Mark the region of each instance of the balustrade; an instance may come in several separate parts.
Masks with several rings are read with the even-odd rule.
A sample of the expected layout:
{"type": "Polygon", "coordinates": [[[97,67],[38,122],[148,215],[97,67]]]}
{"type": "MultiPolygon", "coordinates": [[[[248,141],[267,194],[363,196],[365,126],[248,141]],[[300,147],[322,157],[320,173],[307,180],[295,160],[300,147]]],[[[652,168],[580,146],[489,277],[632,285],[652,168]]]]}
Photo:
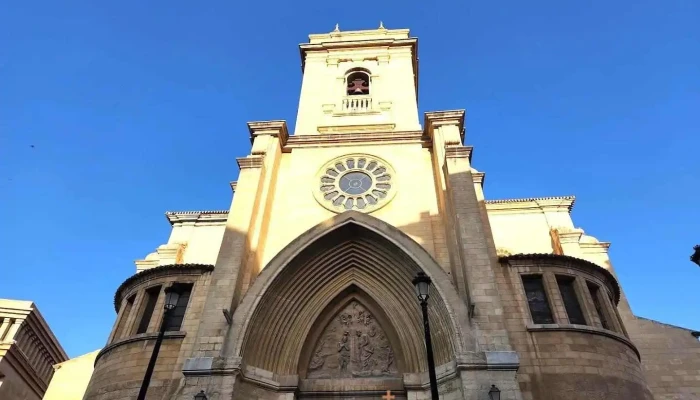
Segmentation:
{"type": "Polygon", "coordinates": [[[342,104],[342,112],[357,112],[359,113],[372,111],[372,98],[369,96],[363,96],[358,95],[354,96],[348,96],[343,99],[342,104]]]}

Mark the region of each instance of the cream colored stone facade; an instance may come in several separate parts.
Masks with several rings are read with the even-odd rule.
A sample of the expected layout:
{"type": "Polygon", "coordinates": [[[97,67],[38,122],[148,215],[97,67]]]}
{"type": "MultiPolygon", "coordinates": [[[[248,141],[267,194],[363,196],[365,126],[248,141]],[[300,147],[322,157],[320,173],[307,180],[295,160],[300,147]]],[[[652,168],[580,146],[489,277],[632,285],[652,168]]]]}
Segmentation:
{"type": "Polygon", "coordinates": [[[69,360],[53,365],[54,373],[53,377],[42,400],[81,400],[83,397],[88,384],[93,372],[95,359],[100,350],[97,350],[69,360]]]}
{"type": "Polygon", "coordinates": [[[35,304],[29,301],[0,299],[0,399],[17,400],[40,400],[44,395],[54,373],[52,365],[67,360],[67,356],[48,326],[35,304]]]}
{"type": "Polygon", "coordinates": [[[137,274],[124,282],[115,295],[116,324],[105,348],[97,355],[94,373],[84,399],[132,399],[137,394],[162,315],[163,289],[175,283],[188,285],[189,300],[183,320],[165,336],[148,399],[190,399],[202,389],[210,399],[379,399],[388,388],[400,399],[428,399],[429,385],[420,311],[410,279],[422,270],[434,280],[429,306],[441,399],[486,399],[491,384],[500,387],[503,399],[700,399],[700,371],[694,358],[681,355],[698,353],[700,346],[688,331],[635,318],[621,291],[607,253],[608,244],[585,234],[570,218],[574,197],[486,200],[483,190],[484,173],[472,168],[472,148],[464,144],[464,110],[425,113],[421,125],[417,108],[417,40],[406,30],[381,29],[313,35],[301,46],[303,77],[296,129],[291,136],[284,121],[250,122],[251,152],[237,159],[240,170],[230,210],[166,213],[173,230],[169,240],[137,264],[137,274]],[[670,356],[657,355],[663,346],[674,349],[670,356]]]}

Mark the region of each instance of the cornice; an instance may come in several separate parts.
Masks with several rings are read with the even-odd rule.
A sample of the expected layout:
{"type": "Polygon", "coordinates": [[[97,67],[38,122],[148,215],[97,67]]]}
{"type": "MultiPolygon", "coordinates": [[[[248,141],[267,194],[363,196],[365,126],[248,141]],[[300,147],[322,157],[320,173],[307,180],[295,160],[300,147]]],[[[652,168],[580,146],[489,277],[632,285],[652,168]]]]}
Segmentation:
{"type": "Polygon", "coordinates": [[[192,222],[226,222],[229,211],[227,210],[208,210],[204,211],[177,211],[175,212],[169,211],[164,214],[172,226],[177,223],[192,222]]]}
{"type": "Polygon", "coordinates": [[[481,172],[472,172],[473,182],[478,184],[483,187],[483,186],[485,179],[485,173],[481,172]]]}
{"type": "Polygon", "coordinates": [[[123,295],[128,288],[133,285],[136,285],[146,280],[157,277],[184,274],[190,275],[195,274],[201,274],[213,271],[214,269],[214,265],[208,264],[170,264],[144,270],[133,275],[126,279],[118,288],[115,293],[114,300],[115,311],[118,313],[123,295]]]}
{"type": "Polygon", "coordinates": [[[253,168],[262,168],[264,156],[253,156],[235,158],[240,169],[253,168]]]}
{"type": "Polygon", "coordinates": [[[235,193],[237,187],[237,183],[239,183],[236,181],[232,181],[228,184],[230,184],[231,191],[235,193]]]}
{"type": "Polygon", "coordinates": [[[414,81],[416,98],[418,98],[419,70],[418,45],[418,39],[414,37],[409,37],[410,33],[408,29],[397,29],[395,30],[385,29],[358,31],[332,32],[325,34],[309,35],[309,43],[303,43],[299,45],[300,56],[301,60],[301,71],[304,73],[307,53],[315,52],[328,53],[336,50],[371,48],[386,49],[394,47],[410,47],[412,62],[414,73],[414,81]]]}
{"type": "Polygon", "coordinates": [[[517,262],[522,261],[534,263],[540,266],[543,264],[548,265],[557,264],[563,267],[577,267],[590,273],[599,273],[603,275],[613,292],[615,305],[617,305],[621,296],[621,290],[617,280],[610,271],[590,261],[570,256],[546,253],[536,253],[526,254],[521,253],[499,257],[499,262],[506,263],[511,266],[522,266],[517,262]],[[515,260],[515,264],[510,262],[515,260]]]}
{"type": "Polygon", "coordinates": [[[345,125],[323,125],[317,127],[317,132],[321,134],[346,134],[363,135],[376,132],[393,132],[396,125],[393,123],[380,123],[378,124],[367,124],[345,125]]]}
{"type": "Polygon", "coordinates": [[[388,132],[379,132],[355,134],[342,133],[336,134],[295,135],[290,137],[284,149],[286,151],[290,151],[295,148],[314,147],[328,147],[351,146],[366,144],[401,144],[418,143],[428,148],[431,144],[429,138],[425,137],[421,131],[408,131],[388,132]]]}
{"type": "Polygon", "coordinates": [[[445,147],[445,157],[449,159],[465,158],[469,160],[470,164],[472,159],[473,147],[471,146],[463,146],[460,145],[456,146],[449,146],[445,147]]]}
{"type": "Polygon", "coordinates": [[[280,146],[284,147],[289,137],[286,121],[282,120],[273,120],[269,121],[253,121],[247,123],[250,135],[251,145],[256,137],[267,135],[279,138],[280,146]]]}
{"type": "Polygon", "coordinates": [[[575,196],[562,196],[560,197],[547,197],[531,198],[507,199],[485,200],[485,204],[488,205],[495,206],[488,208],[493,210],[506,209],[511,209],[518,210],[531,208],[542,209],[550,207],[565,207],[570,214],[575,202],[575,196]]]}
{"type": "Polygon", "coordinates": [[[57,338],[55,336],[35,303],[30,301],[25,301],[5,299],[0,299],[0,316],[14,319],[25,327],[21,329],[29,329],[32,335],[36,336],[49,354],[57,362],[67,361],[68,357],[57,338]]]}
{"type": "MultiPolygon", "coordinates": [[[[327,52],[330,50],[339,50],[351,48],[353,49],[374,47],[379,48],[410,46],[413,54],[413,58],[414,68],[417,76],[417,65],[418,61],[417,56],[417,38],[391,38],[393,37],[354,40],[334,40],[332,35],[327,35],[328,41],[313,43],[303,43],[299,44],[301,63],[301,68],[303,73],[305,68],[306,54],[310,52],[327,52]]],[[[310,35],[310,39],[320,38],[324,35],[310,35]]],[[[346,34],[350,32],[342,32],[346,34]]]]}
{"type": "Polygon", "coordinates": [[[465,110],[452,110],[429,112],[424,113],[424,129],[425,135],[431,138],[433,137],[434,129],[441,126],[457,125],[462,142],[464,141],[464,132],[465,110]]]}

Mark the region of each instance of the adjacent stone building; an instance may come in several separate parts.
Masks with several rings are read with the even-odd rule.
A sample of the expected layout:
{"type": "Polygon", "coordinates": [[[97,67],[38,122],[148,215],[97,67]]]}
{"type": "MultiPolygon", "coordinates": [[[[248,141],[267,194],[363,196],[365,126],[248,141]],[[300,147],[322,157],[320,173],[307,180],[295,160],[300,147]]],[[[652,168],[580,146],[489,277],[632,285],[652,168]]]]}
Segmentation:
{"type": "Polygon", "coordinates": [[[53,364],[65,361],[68,357],[51,331],[35,304],[30,301],[0,299],[0,400],[41,400],[54,373],[53,364]]]}
{"type": "Polygon", "coordinates": [[[95,359],[100,350],[97,350],[68,360],[57,364],[53,366],[55,372],[42,400],[82,400],[93,372],[94,368],[95,359]]]}
{"type": "Polygon", "coordinates": [[[381,399],[388,389],[396,399],[428,399],[429,387],[421,313],[411,280],[420,271],[433,281],[428,305],[441,399],[487,400],[490,386],[497,385],[504,399],[543,400],[596,399],[645,400],[700,399],[700,344],[690,331],[633,316],[608,257],[608,244],[588,235],[571,220],[574,197],[489,200],[483,192],[484,173],[472,167],[472,148],[465,143],[464,110],[430,112],[419,118],[417,104],[418,70],[417,41],[404,28],[319,34],[300,46],[303,77],[297,120],[293,136],[284,121],[249,122],[251,153],[237,159],[241,175],[231,186],[235,193],[229,210],[166,213],[173,230],[168,241],[137,264],[137,272],[117,289],[115,299],[116,323],[105,348],[98,354],[85,400],[133,399],[138,392],[163,315],[164,289],[175,285],[182,294],[175,310],[166,318],[167,331],[149,391],[148,399],[189,399],[202,390],[209,399],[381,399]]]}

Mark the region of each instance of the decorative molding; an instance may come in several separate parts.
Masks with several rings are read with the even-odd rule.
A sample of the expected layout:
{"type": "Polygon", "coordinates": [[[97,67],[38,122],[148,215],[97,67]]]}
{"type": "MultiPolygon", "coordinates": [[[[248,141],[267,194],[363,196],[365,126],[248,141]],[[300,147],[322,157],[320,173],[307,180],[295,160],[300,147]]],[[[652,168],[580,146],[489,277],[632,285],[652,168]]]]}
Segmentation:
{"type": "MultiPolygon", "coordinates": [[[[350,125],[336,125],[318,126],[317,131],[322,134],[346,133],[344,134],[353,133],[378,132],[392,131],[395,127],[395,124],[391,123],[385,123],[383,124],[372,124],[350,125]]],[[[354,113],[346,113],[345,115],[354,115],[354,113]]],[[[365,112],[360,115],[367,115],[365,112]]]]}
{"type": "Polygon", "coordinates": [[[641,356],[636,346],[626,337],[616,332],[588,325],[564,324],[528,324],[526,329],[530,332],[550,332],[554,331],[575,332],[599,335],[611,338],[624,344],[631,348],[635,353],[641,362],[641,356]]]}
{"type": "Polygon", "coordinates": [[[32,336],[40,341],[54,364],[68,360],[68,356],[55,336],[35,303],[27,301],[4,299],[0,299],[0,317],[14,322],[8,327],[6,332],[0,332],[0,335],[5,334],[3,342],[11,345],[11,347],[17,347],[18,337],[22,330],[32,333],[32,336]]]}
{"type": "Polygon", "coordinates": [[[231,191],[235,193],[237,187],[237,183],[239,183],[236,181],[232,181],[228,184],[230,184],[231,191]]]}
{"type": "Polygon", "coordinates": [[[534,266],[546,268],[550,266],[554,266],[564,268],[577,268],[585,272],[593,274],[599,273],[603,275],[607,284],[614,296],[614,304],[618,305],[621,295],[621,290],[617,280],[613,274],[608,270],[590,261],[570,256],[556,254],[538,253],[526,254],[521,253],[508,256],[499,257],[499,262],[514,267],[534,266]]]}
{"type": "MultiPolygon", "coordinates": [[[[373,31],[348,31],[309,35],[309,43],[303,43],[299,45],[302,73],[304,72],[307,59],[316,58],[321,58],[327,63],[329,59],[328,54],[341,49],[366,50],[373,47],[377,50],[376,55],[366,55],[361,58],[375,57],[379,60],[388,60],[389,56],[398,58],[400,54],[396,54],[396,48],[405,48],[407,57],[411,57],[413,68],[416,97],[418,97],[418,75],[417,39],[410,37],[409,29],[378,29],[373,31]]],[[[337,58],[337,63],[350,60],[337,58]]],[[[335,59],[331,63],[336,64],[335,59]]]]}
{"type": "Polygon", "coordinates": [[[540,212],[547,208],[566,208],[570,214],[575,202],[575,196],[562,196],[560,197],[547,197],[531,198],[507,199],[485,200],[485,203],[489,211],[506,210],[514,210],[521,211],[529,209],[540,211],[540,212]]]}
{"type": "Polygon", "coordinates": [[[200,211],[174,211],[176,212],[169,211],[164,214],[172,226],[177,223],[183,223],[190,222],[194,223],[203,222],[208,222],[225,223],[228,217],[229,210],[204,210],[200,211]]]}
{"type": "Polygon", "coordinates": [[[454,159],[464,158],[468,159],[471,164],[473,148],[472,146],[464,146],[460,145],[451,145],[445,147],[445,158],[449,158],[454,159]]]}
{"type": "Polygon", "coordinates": [[[264,156],[256,155],[258,156],[251,156],[235,158],[240,169],[253,168],[262,168],[264,156]]]}
{"type": "MultiPolygon", "coordinates": [[[[100,350],[95,359],[94,364],[95,366],[100,359],[100,358],[105,355],[109,352],[117,347],[131,343],[157,339],[158,335],[158,332],[150,332],[129,337],[112,343],[106,346],[101,350],[100,350]]],[[[186,335],[186,331],[169,331],[164,333],[164,340],[179,339],[183,339],[186,335]]]]}
{"type": "Polygon", "coordinates": [[[282,120],[272,120],[270,121],[253,121],[247,123],[250,135],[251,145],[257,136],[270,136],[279,138],[280,146],[284,147],[289,137],[286,121],[282,120]]]}
{"type": "Polygon", "coordinates": [[[456,125],[460,133],[462,143],[454,143],[457,144],[462,144],[464,140],[464,132],[465,110],[447,110],[449,111],[426,112],[424,115],[424,133],[432,139],[435,128],[442,126],[456,125]]]}
{"type": "Polygon", "coordinates": [[[481,172],[472,172],[473,180],[473,182],[478,184],[482,186],[482,188],[485,180],[485,173],[481,172]]]}
{"type": "Polygon", "coordinates": [[[146,280],[158,277],[162,277],[176,275],[200,275],[214,270],[214,265],[208,264],[170,264],[149,269],[136,273],[125,280],[118,288],[115,293],[114,302],[115,311],[119,313],[119,307],[127,290],[130,286],[137,285],[146,280]]]}
{"type": "Polygon", "coordinates": [[[432,143],[430,142],[429,138],[424,136],[422,131],[400,131],[396,132],[386,131],[381,132],[369,132],[356,135],[349,135],[345,133],[337,133],[310,135],[299,135],[291,136],[284,150],[289,151],[294,148],[317,147],[328,147],[353,146],[367,144],[400,144],[419,143],[426,147],[430,147],[432,143]]]}
{"type": "Polygon", "coordinates": [[[457,331],[461,326],[453,315],[467,315],[466,306],[459,298],[444,271],[419,245],[399,232],[389,242],[383,235],[385,229],[397,230],[374,217],[354,211],[347,211],[323,222],[295,239],[275,256],[250,288],[234,313],[233,326],[237,327],[230,339],[234,344],[230,349],[245,359],[247,364],[270,371],[278,376],[299,372],[297,363],[313,354],[305,344],[309,337],[318,337],[315,327],[320,331],[325,324],[320,321],[313,322],[319,316],[332,316],[335,307],[341,307],[355,296],[374,309],[373,314],[382,318],[382,327],[392,338],[391,343],[397,351],[397,363],[404,372],[425,371],[424,338],[420,326],[402,323],[404,317],[419,312],[418,305],[411,293],[410,280],[421,268],[433,278],[435,292],[431,293],[430,312],[437,316],[434,343],[442,343],[434,348],[436,362],[445,363],[452,359],[455,352],[461,354],[466,340],[472,341],[468,331],[457,331]],[[356,282],[363,282],[378,273],[383,277],[368,294],[356,282]],[[287,363],[279,356],[284,351],[294,363],[287,363]],[[316,279],[294,280],[292,276],[314,276],[316,279]],[[280,318],[264,318],[271,309],[280,318]],[[394,335],[394,329],[401,329],[401,335],[394,335]]]}

